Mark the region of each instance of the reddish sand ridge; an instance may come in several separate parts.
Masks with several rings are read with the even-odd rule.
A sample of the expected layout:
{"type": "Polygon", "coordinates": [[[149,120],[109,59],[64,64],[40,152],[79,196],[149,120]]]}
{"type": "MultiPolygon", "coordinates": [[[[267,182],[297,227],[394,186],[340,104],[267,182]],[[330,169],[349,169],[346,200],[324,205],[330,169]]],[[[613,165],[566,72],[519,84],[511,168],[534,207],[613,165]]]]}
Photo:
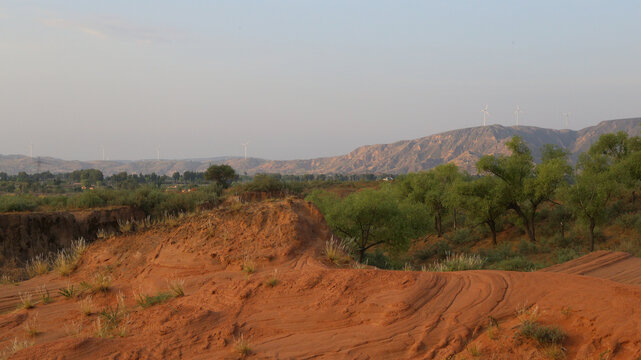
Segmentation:
{"type": "Polygon", "coordinates": [[[241,357],[234,351],[234,342],[241,334],[249,340],[253,359],[423,359],[470,358],[470,348],[480,351],[482,359],[543,359],[543,351],[530,341],[520,342],[513,338],[518,321],[514,312],[521,307],[538,306],[540,323],[561,326],[569,334],[565,344],[568,358],[597,359],[601,353],[613,358],[630,359],[641,355],[641,288],[592,277],[552,272],[523,273],[495,271],[476,271],[449,273],[387,271],[371,269],[338,269],[322,261],[322,248],[331,235],[320,214],[313,206],[301,200],[284,200],[234,206],[190,217],[182,225],[93,243],[85,254],[77,271],[68,280],[52,273],[12,286],[0,286],[0,307],[14,307],[17,294],[46,284],[50,289],[72,283],[91,280],[94,273],[110,270],[113,280],[111,292],[93,295],[97,309],[115,305],[119,293],[125,294],[128,314],[125,337],[101,338],[95,336],[96,315],[81,315],[77,301],[58,297],[49,305],[38,304],[34,309],[14,311],[0,315],[0,350],[16,338],[25,339],[24,323],[37,313],[40,334],[34,338],[35,345],[13,355],[17,359],[233,359],[241,357]],[[165,290],[170,279],[184,279],[186,296],[144,309],[136,306],[133,293],[154,293],[165,290]],[[239,269],[245,257],[255,260],[257,272],[248,276],[239,269]],[[499,321],[500,327],[491,340],[486,330],[489,316],[499,321]],[[72,321],[83,325],[78,335],[68,334],[72,321]],[[273,288],[264,283],[275,272],[280,282],[273,288]]]}

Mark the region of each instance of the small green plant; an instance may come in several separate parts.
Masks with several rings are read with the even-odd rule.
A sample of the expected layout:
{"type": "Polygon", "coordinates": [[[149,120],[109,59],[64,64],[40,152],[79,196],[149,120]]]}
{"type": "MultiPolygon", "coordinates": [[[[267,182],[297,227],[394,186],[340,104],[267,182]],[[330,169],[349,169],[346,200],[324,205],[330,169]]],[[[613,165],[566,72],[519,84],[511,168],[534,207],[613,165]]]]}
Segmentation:
{"type": "Polygon", "coordinates": [[[50,295],[49,290],[45,287],[47,286],[42,286],[39,290],[40,298],[42,303],[44,304],[48,304],[52,302],[53,302],[53,300],[50,295]]]}
{"type": "Polygon", "coordinates": [[[437,262],[433,264],[426,269],[429,271],[442,272],[472,270],[477,270],[482,268],[485,260],[476,254],[449,254],[444,260],[437,262]]]}
{"type": "Polygon", "coordinates": [[[414,269],[412,265],[410,263],[406,262],[403,267],[403,271],[414,271],[414,269]]]}
{"type": "Polygon", "coordinates": [[[102,319],[102,326],[110,330],[117,328],[120,324],[126,314],[126,309],[122,308],[120,304],[115,305],[114,307],[110,306],[102,309],[99,313],[99,319],[102,319]]]}
{"type": "Polygon", "coordinates": [[[26,321],[23,327],[25,331],[29,336],[34,337],[40,333],[40,331],[38,327],[38,315],[39,314],[35,313],[26,321]]]}
{"type": "Polygon", "coordinates": [[[30,279],[36,276],[45,274],[49,272],[50,267],[49,260],[43,255],[37,255],[37,256],[29,260],[26,265],[25,269],[30,279]]]}
{"type": "Polygon", "coordinates": [[[271,287],[275,287],[280,281],[278,278],[278,273],[276,268],[273,273],[265,282],[266,286],[271,287]]]}
{"type": "Polygon", "coordinates": [[[67,298],[72,298],[76,295],[77,291],[73,284],[68,284],[67,287],[59,289],[58,288],[58,293],[63,296],[67,298]]]}
{"type": "Polygon", "coordinates": [[[136,301],[139,306],[143,308],[146,308],[163,303],[170,299],[172,297],[169,293],[161,292],[153,295],[140,294],[136,296],[136,301]]]}
{"type": "Polygon", "coordinates": [[[242,356],[246,356],[252,353],[251,347],[249,343],[248,339],[245,338],[243,334],[241,334],[237,339],[236,337],[234,348],[236,352],[242,356]]]}
{"type": "Polygon", "coordinates": [[[242,266],[242,271],[249,275],[255,272],[255,268],[256,266],[253,260],[250,259],[248,255],[244,258],[242,266]]]}
{"type": "Polygon", "coordinates": [[[535,321],[527,320],[520,325],[518,332],[520,336],[527,338],[536,340],[541,345],[546,345],[561,344],[567,336],[564,331],[558,327],[554,326],[544,326],[535,321]]]}
{"type": "Polygon", "coordinates": [[[19,293],[20,302],[18,306],[19,309],[30,309],[34,307],[35,303],[32,299],[32,294],[29,292],[25,293],[19,293]]]}
{"type": "Polygon", "coordinates": [[[184,280],[174,280],[168,283],[168,288],[170,292],[173,297],[181,297],[185,295],[184,290],[184,280]]]}
{"type": "Polygon", "coordinates": [[[568,318],[572,315],[573,311],[573,309],[572,308],[568,306],[564,306],[561,310],[561,314],[567,319],[568,318]]]}

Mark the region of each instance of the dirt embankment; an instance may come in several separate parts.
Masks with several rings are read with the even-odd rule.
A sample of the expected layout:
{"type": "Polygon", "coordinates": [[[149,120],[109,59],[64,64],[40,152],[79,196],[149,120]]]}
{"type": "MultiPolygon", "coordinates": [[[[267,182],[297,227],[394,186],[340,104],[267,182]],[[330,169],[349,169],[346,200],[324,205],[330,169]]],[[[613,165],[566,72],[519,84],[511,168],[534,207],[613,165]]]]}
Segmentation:
{"type": "Polygon", "coordinates": [[[248,339],[249,358],[262,359],[546,359],[546,350],[533,342],[515,337],[519,322],[517,309],[537,308],[539,323],[561,327],[569,335],[563,344],[568,359],[597,359],[604,354],[610,359],[633,359],[641,355],[641,287],[593,277],[554,272],[535,272],[475,271],[444,273],[338,268],[326,262],[322,255],[324,242],[332,236],[320,213],[310,204],[300,200],[282,200],[246,204],[192,216],[178,226],[163,226],[142,233],[93,242],[83,256],[77,271],[68,278],[52,273],[14,285],[0,286],[0,307],[15,306],[20,292],[27,292],[46,284],[51,289],[92,280],[96,273],[108,274],[112,280],[109,291],[93,294],[94,309],[90,315],[81,313],[80,302],[87,294],[73,300],[57,296],[53,302],[0,315],[0,350],[14,340],[32,339],[35,345],[16,353],[12,359],[233,359],[240,358],[236,345],[238,338],[248,339]],[[185,296],[170,299],[145,309],[136,303],[135,294],[156,294],[167,290],[167,281],[184,280],[185,296]],[[120,296],[127,311],[120,321],[117,335],[99,337],[96,325],[107,320],[98,311],[115,307],[120,296]],[[30,338],[23,327],[35,318],[40,334],[30,338]],[[242,264],[254,264],[254,273],[242,272],[242,264]],[[489,319],[500,326],[488,332],[489,319]],[[268,280],[279,280],[270,286],[268,280]]]}
{"type": "Polygon", "coordinates": [[[126,207],[115,207],[103,209],[60,212],[36,212],[4,213],[0,214],[0,268],[10,262],[21,263],[37,255],[56,251],[69,246],[72,240],[83,237],[87,240],[92,240],[96,238],[96,234],[99,229],[118,231],[118,220],[139,219],[144,218],[144,212],[126,207]]]}

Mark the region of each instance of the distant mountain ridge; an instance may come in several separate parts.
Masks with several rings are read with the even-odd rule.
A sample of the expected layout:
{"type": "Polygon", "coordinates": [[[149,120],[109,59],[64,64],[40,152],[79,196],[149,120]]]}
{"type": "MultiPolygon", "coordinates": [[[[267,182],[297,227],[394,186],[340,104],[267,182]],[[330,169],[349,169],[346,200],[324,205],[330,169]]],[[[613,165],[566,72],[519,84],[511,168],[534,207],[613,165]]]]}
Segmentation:
{"type": "Polygon", "coordinates": [[[212,164],[226,163],[235,168],[237,172],[250,174],[261,173],[301,174],[310,173],[337,173],[348,174],[371,173],[397,174],[427,170],[441,164],[451,162],[470,172],[475,172],[475,163],[484,154],[508,154],[505,143],[515,135],[521,136],[531,148],[535,157],[539,157],[538,150],[544,144],[555,144],[570,151],[574,160],[582,152],[586,151],[602,134],[613,132],[624,131],[631,135],[640,135],[641,127],[641,118],[625,119],[604,121],[596,125],[579,130],[558,130],[527,126],[511,127],[496,125],[459,129],[411,140],[404,140],[389,144],[368,145],[359,147],[346,155],[302,160],[268,160],[252,158],[220,157],[204,159],[169,160],[103,161],[69,161],[48,157],[32,158],[21,155],[0,155],[0,172],[15,174],[21,171],[32,173],[39,171],[50,171],[56,173],[92,168],[98,169],[107,175],[125,171],[129,173],[153,173],[170,175],[175,172],[194,171],[203,171],[212,164]]]}

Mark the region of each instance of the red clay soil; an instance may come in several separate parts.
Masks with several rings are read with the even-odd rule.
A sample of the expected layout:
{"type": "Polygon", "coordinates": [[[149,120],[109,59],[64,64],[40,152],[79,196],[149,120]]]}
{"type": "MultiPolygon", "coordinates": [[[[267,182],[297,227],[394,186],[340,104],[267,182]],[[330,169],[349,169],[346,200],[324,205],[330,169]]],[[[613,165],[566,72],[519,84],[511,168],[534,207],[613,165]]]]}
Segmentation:
{"type": "Polygon", "coordinates": [[[519,323],[517,309],[538,308],[540,324],[560,326],[569,335],[563,344],[568,359],[598,359],[602,353],[609,358],[631,359],[641,356],[641,288],[594,277],[555,272],[535,272],[475,271],[443,273],[389,271],[373,269],[340,269],[326,262],[322,255],[325,242],[332,236],[321,215],[312,205],[300,200],[282,200],[239,205],[192,216],[175,226],[165,226],[143,233],[104,240],[92,244],[83,256],[78,268],[69,278],[52,273],[18,284],[0,286],[0,306],[10,310],[0,316],[0,349],[8,347],[14,339],[35,341],[34,345],[14,354],[11,359],[234,359],[244,357],[237,351],[236,340],[246,338],[251,352],[246,358],[265,359],[524,359],[545,359],[549,350],[515,336],[519,323]],[[32,291],[44,285],[53,293],[57,287],[91,281],[95,273],[106,273],[113,278],[109,292],[93,294],[95,312],[88,316],[81,313],[78,300],[57,296],[51,304],[38,304],[31,310],[12,310],[18,302],[18,293],[32,291]],[[124,297],[127,313],[114,336],[99,337],[96,333],[97,310],[117,305],[119,295],[124,297]],[[148,308],[137,306],[134,294],[155,294],[166,290],[168,281],[183,279],[185,295],[148,308]],[[40,334],[30,338],[24,328],[26,322],[35,317],[40,334]],[[256,272],[248,276],[241,268],[245,259],[256,263],[256,272]],[[274,275],[280,281],[272,288],[265,282],[274,275]],[[488,320],[496,321],[500,326],[488,332],[488,320]]]}

